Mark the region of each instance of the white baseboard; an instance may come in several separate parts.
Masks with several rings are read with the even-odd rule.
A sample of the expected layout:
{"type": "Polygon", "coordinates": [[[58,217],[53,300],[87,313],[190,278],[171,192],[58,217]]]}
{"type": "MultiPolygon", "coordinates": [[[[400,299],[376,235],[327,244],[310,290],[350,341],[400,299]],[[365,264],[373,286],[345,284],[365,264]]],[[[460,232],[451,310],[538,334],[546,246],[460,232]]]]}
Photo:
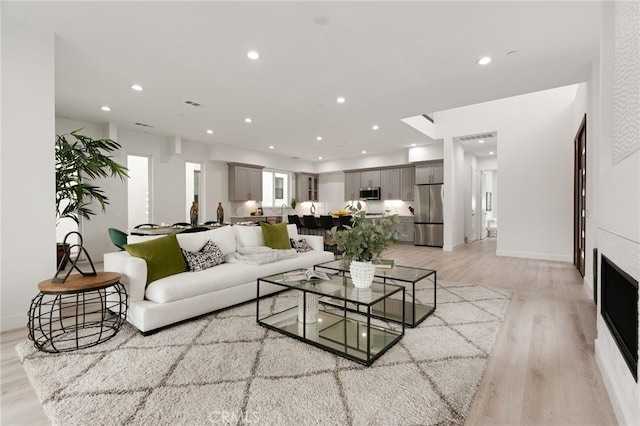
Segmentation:
{"type": "Polygon", "coordinates": [[[528,252],[520,251],[497,250],[495,255],[502,256],[515,257],[542,260],[556,261],[572,263],[573,259],[572,255],[565,255],[549,253],[528,252]]]}
{"type": "Polygon", "coordinates": [[[3,332],[17,329],[22,328],[26,328],[28,319],[26,312],[22,315],[17,315],[2,317],[0,320],[0,331],[3,332]]]}

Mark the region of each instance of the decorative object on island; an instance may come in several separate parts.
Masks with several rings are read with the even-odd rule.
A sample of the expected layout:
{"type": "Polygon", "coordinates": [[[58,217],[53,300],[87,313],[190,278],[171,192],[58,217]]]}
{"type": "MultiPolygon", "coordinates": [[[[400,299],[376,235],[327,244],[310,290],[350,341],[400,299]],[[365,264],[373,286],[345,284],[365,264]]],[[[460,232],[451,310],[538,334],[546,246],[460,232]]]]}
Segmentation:
{"type": "MultiPolygon", "coordinates": [[[[93,139],[79,133],[82,129],[77,129],[67,134],[57,135],[55,149],[56,215],[56,225],[64,218],[69,218],[79,224],[81,218],[89,219],[95,212],[89,207],[94,200],[100,204],[103,213],[110,200],[99,187],[88,182],[101,178],[112,177],[118,177],[123,181],[128,175],[128,169],[114,161],[108,153],[116,151],[121,147],[119,143],[110,139],[93,139]]],[[[58,257],[58,266],[64,257],[65,249],[57,249],[58,257]]]]}
{"type": "Polygon", "coordinates": [[[354,286],[362,288],[368,287],[372,282],[375,271],[375,266],[372,261],[380,256],[383,250],[399,241],[399,235],[396,229],[396,225],[399,221],[397,215],[388,215],[377,218],[368,218],[359,201],[354,205],[349,205],[345,208],[352,214],[352,226],[333,227],[330,232],[331,243],[337,245],[337,249],[342,252],[344,257],[351,260],[351,276],[354,286]]]}
{"type": "Polygon", "coordinates": [[[195,201],[193,201],[190,210],[190,222],[191,226],[197,226],[198,222],[198,209],[197,205],[195,201]]]}
{"type": "Polygon", "coordinates": [[[315,215],[316,211],[316,208],[313,202],[312,203],[310,209],[310,214],[315,215]]]}
{"type": "Polygon", "coordinates": [[[224,220],[224,210],[222,205],[220,201],[217,208],[217,221],[219,224],[223,224],[224,220]]]}

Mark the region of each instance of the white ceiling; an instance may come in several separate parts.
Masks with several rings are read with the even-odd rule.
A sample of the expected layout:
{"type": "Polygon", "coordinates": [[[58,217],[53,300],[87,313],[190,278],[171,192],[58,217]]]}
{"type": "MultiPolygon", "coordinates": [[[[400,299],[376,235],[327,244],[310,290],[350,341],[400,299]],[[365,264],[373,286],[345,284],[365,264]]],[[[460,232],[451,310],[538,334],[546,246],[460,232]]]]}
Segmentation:
{"type": "Polygon", "coordinates": [[[55,32],[56,115],[96,123],[114,122],[122,127],[207,143],[221,143],[315,161],[319,155],[326,160],[359,156],[362,150],[375,155],[431,140],[400,120],[407,117],[585,81],[592,61],[598,60],[600,13],[599,2],[478,2],[267,2],[1,2],[3,14],[55,32]],[[482,68],[474,62],[485,54],[493,57],[492,63],[482,68]],[[262,56],[257,62],[247,59],[246,53],[255,48],[262,56]],[[129,88],[135,82],[146,90],[136,93],[129,88]],[[198,108],[184,104],[187,99],[203,105],[198,108]],[[337,96],[346,96],[346,104],[336,104],[337,96]],[[112,112],[101,112],[100,105],[110,105],[112,112]],[[146,129],[133,124],[137,121],[154,127],[146,129]],[[243,122],[247,115],[254,120],[250,125],[243,122]],[[373,123],[381,127],[373,132],[373,123]],[[214,135],[204,133],[211,128],[214,135]]]}

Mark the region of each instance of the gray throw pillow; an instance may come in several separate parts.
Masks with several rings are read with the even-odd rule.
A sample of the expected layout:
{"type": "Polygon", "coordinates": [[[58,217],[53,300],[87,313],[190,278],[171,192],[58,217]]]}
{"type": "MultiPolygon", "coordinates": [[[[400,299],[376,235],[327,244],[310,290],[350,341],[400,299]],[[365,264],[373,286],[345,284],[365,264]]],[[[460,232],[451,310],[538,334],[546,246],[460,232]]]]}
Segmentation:
{"type": "Polygon", "coordinates": [[[299,253],[311,251],[313,250],[309,245],[305,239],[302,239],[298,241],[293,240],[295,239],[290,239],[291,244],[292,248],[293,248],[299,253]]]}
{"type": "Polygon", "coordinates": [[[187,264],[188,270],[193,272],[200,271],[213,267],[224,262],[224,257],[221,250],[213,241],[209,240],[198,252],[192,252],[182,249],[181,250],[187,264]]]}

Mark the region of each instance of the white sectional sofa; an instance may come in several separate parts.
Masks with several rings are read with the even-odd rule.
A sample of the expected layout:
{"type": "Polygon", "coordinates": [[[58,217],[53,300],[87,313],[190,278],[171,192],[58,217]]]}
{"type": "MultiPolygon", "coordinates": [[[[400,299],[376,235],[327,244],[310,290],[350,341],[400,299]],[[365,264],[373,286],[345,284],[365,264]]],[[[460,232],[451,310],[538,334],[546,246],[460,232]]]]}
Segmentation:
{"type": "MultiPolygon", "coordinates": [[[[256,282],[259,277],[280,273],[298,268],[309,268],[316,264],[333,260],[334,255],[324,250],[322,236],[306,235],[298,236],[295,225],[288,225],[287,230],[290,238],[297,240],[304,238],[313,250],[296,254],[280,252],[292,257],[267,263],[258,264],[242,259],[238,252],[248,252],[252,247],[265,247],[261,226],[239,226],[224,227],[204,232],[177,234],[178,243],[183,250],[198,251],[209,239],[216,243],[225,257],[226,262],[198,272],[183,272],[165,277],[147,284],[147,264],[144,259],[132,256],[125,251],[104,254],[104,270],[118,272],[129,296],[127,320],[145,334],[174,323],[251,300],[256,298],[257,292],[256,282]]],[[[272,293],[283,289],[276,285],[261,286],[261,295],[272,293]]],[[[129,236],[128,243],[135,243],[159,237],[129,236]]]]}

